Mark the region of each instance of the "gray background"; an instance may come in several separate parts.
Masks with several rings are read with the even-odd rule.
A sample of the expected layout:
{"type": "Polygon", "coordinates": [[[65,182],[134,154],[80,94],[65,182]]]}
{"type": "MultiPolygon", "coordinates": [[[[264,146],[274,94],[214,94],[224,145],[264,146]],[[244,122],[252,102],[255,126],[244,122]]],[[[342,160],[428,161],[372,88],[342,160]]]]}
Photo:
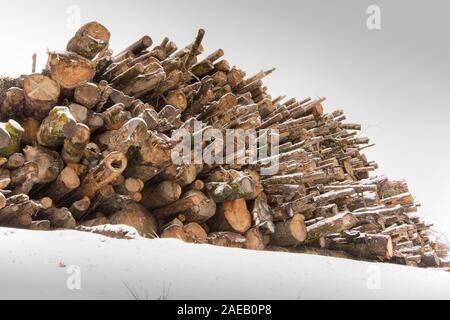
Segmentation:
{"type": "Polygon", "coordinates": [[[450,190],[448,164],[449,153],[447,140],[450,132],[448,123],[450,94],[449,85],[449,41],[448,37],[450,6],[448,1],[332,1],[290,1],[232,0],[222,1],[202,0],[180,1],[59,1],[40,1],[5,2],[0,13],[0,37],[2,44],[0,74],[17,75],[31,72],[31,53],[38,53],[40,67],[45,63],[45,50],[63,49],[73,32],[68,24],[71,17],[67,10],[73,4],[81,9],[81,23],[97,19],[112,31],[112,47],[118,51],[145,33],[150,34],[157,43],[166,35],[181,46],[192,41],[198,27],[207,29],[205,44],[208,53],[223,47],[229,61],[252,74],[262,69],[274,67],[278,70],[267,82],[273,96],[284,94],[301,98],[323,96],[328,98],[327,109],[345,108],[349,121],[363,123],[364,131],[377,145],[369,154],[370,158],[379,162],[382,172],[393,178],[408,180],[412,191],[423,204],[423,212],[439,231],[450,232],[450,219],[447,207],[450,190]],[[373,4],[380,6],[382,17],[382,30],[370,31],[366,28],[367,7],[373,4]]]}

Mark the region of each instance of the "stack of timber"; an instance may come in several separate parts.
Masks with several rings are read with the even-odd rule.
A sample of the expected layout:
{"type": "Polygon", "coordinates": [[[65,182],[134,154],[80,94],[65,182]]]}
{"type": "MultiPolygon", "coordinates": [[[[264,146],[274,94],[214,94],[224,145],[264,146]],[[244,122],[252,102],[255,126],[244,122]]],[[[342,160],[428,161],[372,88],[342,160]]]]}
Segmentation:
{"type": "MultiPolygon", "coordinates": [[[[110,33],[102,24],[93,21],[83,26],[69,42],[65,51],[50,51],[44,71],[15,78],[0,78],[0,226],[36,230],[74,229],[120,238],[133,239],[137,235],[150,238],[176,238],[186,242],[247,249],[310,253],[373,261],[382,261],[422,267],[446,267],[447,246],[436,240],[430,225],[423,222],[417,212],[420,206],[411,194],[406,183],[372,175],[379,165],[368,159],[361,151],[371,146],[369,139],[359,136],[361,125],[348,122],[342,109],[327,114],[323,109],[324,98],[298,100],[271,96],[262,80],[275,70],[262,71],[250,76],[226,60],[222,49],[206,53],[203,46],[204,30],[200,30],[192,43],[180,48],[167,37],[155,45],[150,36],[143,36],[115,55],[109,47],[110,33]],[[245,129],[264,130],[267,139],[279,139],[279,153],[254,161],[244,152],[245,161],[240,165],[175,164],[171,158],[180,130],[186,130],[195,136],[211,130],[245,129]],[[277,172],[268,176],[260,174],[274,158],[280,162],[277,172]],[[194,120],[202,122],[200,130],[195,131],[194,120]]],[[[204,148],[213,148],[216,140],[204,141],[204,148]]]]}

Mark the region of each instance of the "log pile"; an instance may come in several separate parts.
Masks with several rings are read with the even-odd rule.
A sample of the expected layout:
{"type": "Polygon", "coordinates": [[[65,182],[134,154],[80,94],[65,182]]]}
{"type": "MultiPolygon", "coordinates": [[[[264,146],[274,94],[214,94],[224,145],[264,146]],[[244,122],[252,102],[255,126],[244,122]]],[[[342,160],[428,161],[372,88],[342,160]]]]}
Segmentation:
{"type": "MultiPolygon", "coordinates": [[[[0,77],[0,226],[36,230],[74,229],[128,239],[135,238],[135,231],[147,238],[176,238],[187,242],[248,249],[314,253],[374,261],[385,261],[421,267],[442,267],[447,248],[431,235],[431,226],[423,222],[417,213],[419,206],[404,182],[392,181],[383,176],[371,176],[379,164],[367,159],[362,150],[372,146],[368,138],[359,136],[360,125],[347,122],[343,110],[325,113],[323,106],[324,98],[298,100],[271,96],[262,81],[274,71],[269,70],[250,76],[224,59],[224,51],[219,49],[202,58],[204,31],[200,30],[193,43],[181,48],[167,38],[154,46],[150,36],[144,36],[116,55],[109,47],[110,32],[98,22],[84,25],[69,42],[65,51],[49,52],[47,65],[42,72],[23,76],[17,79],[0,77]],[[207,133],[212,128],[224,131],[228,129],[263,129],[267,139],[279,139],[279,152],[254,161],[244,152],[244,163],[231,165],[199,164],[174,164],[171,157],[181,130],[187,130],[193,137],[207,133]],[[277,172],[268,177],[260,172],[275,158],[280,164],[277,172]],[[195,132],[194,120],[201,121],[202,127],[195,132]]],[[[214,148],[218,140],[203,141],[205,148],[214,148]]]]}

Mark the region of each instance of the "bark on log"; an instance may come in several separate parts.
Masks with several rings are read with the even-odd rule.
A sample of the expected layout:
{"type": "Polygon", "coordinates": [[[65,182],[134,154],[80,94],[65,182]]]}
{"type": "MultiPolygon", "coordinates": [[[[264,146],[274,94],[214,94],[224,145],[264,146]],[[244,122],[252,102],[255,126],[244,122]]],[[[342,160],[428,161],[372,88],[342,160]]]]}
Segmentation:
{"type": "Polygon", "coordinates": [[[189,223],[183,227],[183,230],[186,236],[187,240],[187,242],[192,243],[202,244],[207,243],[207,237],[208,237],[207,233],[203,227],[200,224],[196,223],[189,223]]]}
{"type": "Polygon", "coordinates": [[[74,96],[75,102],[84,106],[89,109],[93,109],[99,102],[101,98],[101,91],[98,85],[97,85],[93,83],[86,83],[84,84],[79,86],[75,89],[74,96]]]}
{"type": "Polygon", "coordinates": [[[7,199],[6,204],[4,208],[0,210],[0,226],[8,227],[13,228],[28,228],[32,223],[33,218],[40,209],[38,204],[30,200],[28,196],[22,195],[16,195],[18,196],[13,196],[7,199]]]}
{"type": "Polygon", "coordinates": [[[2,104],[0,104],[0,121],[6,121],[10,119],[16,119],[21,117],[23,113],[24,103],[25,105],[25,99],[23,89],[14,87],[7,90],[7,92],[2,104]]]}
{"type": "Polygon", "coordinates": [[[8,157],[14,153],[19,151],[21,143],[22,136],[25,130],[20,126],[20,124],[13,120],[10,120],[6,123],[0,123],[0,157],[8,157]]]}
{"type": "Polygon", "coordinates": [[[184,242],[188,242],[188,238],[184,230],[183,224],[180,220],[176,219],[170,222],[170,223],[163,227],[163,230],[161,234],[161,238],[169,239],[178,239],[184,242]]]}
{"type": "Polygon", "coordinates": [[[377,260],[391,259],[394,255],[393,244],[390,236],[380,235],[362,234],[353,239],[339,238],[335,239],[323,238],[320,242],[322,248],[324,248],[344,251],[354,256],[359,259],[377,260]]]}
{"type": "Polygon", "coordinates": [[[275,232],[271,235],[271,239],[270,244],[276,246],[291,247],[295,247],[305,242],[307,238],[307,231],[304,219],[302,215],[297,214],[291,219],[285,222],[275,223],[275,232]]]}
{"type": "Polygon", "coordinates": [[[105,224],[103,225],[99,225],[88,227],[90,226],[78,226],[76,229],[82,232],[84,232],[102,235],[109,238],[127,240],[134,240],[139,238],[138,232],[132,227],[125,225],[115,225],[105,224]]]}
{"type": "Polygon", "coordinates": [[[261,193],[255,200],[252,212],[253,220],[254,227],[262,231],[267,234],[271,234],[275,232],[275,226],[273,222],[272,210],[268,204],[267,197],[264,193],[261,193]]]}
{"type": "Polygon", "coordinates": [[[43,220],[41,221],[33,221],[29,227],[29,230],[36,231],[50,231],[51,229],[51,222],[47,220],[43,220]]]}
{"type": "Polygon", "coordinates": [[[66,164],[75,163],[79,163],[83,156],[88,143],[89,143],[91,135],[90,134],[90,129],[86,125],[78,123],[76,126],[75,132],[72,137],[65,140],[62,153],[62,157],[66,164]]]}
{"type": "Polygon", "coordinates": [[[164,181],[149,188],[145,189],[142,193],[143,198],[142,203],[143,206],[150,209],[160,208],[171,204],[180,199],[182,193],[182,189],[180,185],[175,182],[171,181],[164,181]]]}
{"type": "Polygon", "coordinates": [[[106,150],[113,152],[113,151],[120,152],[126,154],[131,147],[140,147],[144,144],[147,139],[148,135],[147,127],[146,122],[139,118],[133,118],[124,125],[123,125],[121,129],[113,131],[107,131],[101,135],[97,136],[97,140],[102,147],[106,150]]]}
{"type": "Polygon", "coordinates": [[[35,182],[39,184],[46,184],[55,181],[60,173],[64,169],[64,164],[59,154],[56,152],[40,146],[36,147],[27,146],[24,150],[24,153],[26,162],[32,162],[38,164],[38,175],[35,182]]]}
{"type": "Polygon", "coordinates": [[[11,171],[10,176],[10,182],[8,186],[14,195],[27,194],[31,191],[35,184],[38,175],[39,169],[38,165],[33,162],[28,162],[17,169],[11,171]]]}
{"type": "Polygon", "coordinates": [[[155,216],[159,219],[166,219],[174,216],[179,213],[184,212],[186,216],[188,222],[193,222],[202,223],[207,221],[216,214],[216,206],[215,202],[210,199],[202,193],[197,191],[189,191],[181,199],[170,205],[165,207],[154,210],[155,216]]]}
{"type": "Polygon", "coordinates": [[[327,218],[307,228],[308,235],[307,240],[310,243],[315,241],[328,234],[339,233],[350,229],[356,225],[358,221],[352,213],[342,213],[333,217],[327,218]]]}
{"type": "Polygon", "coordinates": [[[155,219],[145,208],[138,204],[131,201],[126,201],[126,204],[122,207],[120,211],[114,213],[109,219],[111,224],[118,225],[127,225],[132,227],[136,229],[141,236],[148,238],[153,238],[157,237],[157,233],[158,227],[157,223],[155,219]]]}
{"type": "Polygon", "coordinates": [[[225,202],[219,205],[216,213],[214,217],[210,220],[209,225],[213,231],[221,231],[232,232],[241,234],[245,234],[251,227],[252,223],[252,219],[247,207],[247,202],[243,199],[234,200],[225,202]]]}
{"type": "Polygon", "coordinates": [[[69,108],[65,107],[56,107],[51,110],[49,114],[43,121],[41,125],[37,134],[37,142],[42,146],[52,148],[56,148],[64,144],[65,139],[71,138],[76,134],[77,124],[75,119],[70,112],[69,108]]]}
{"type": "Polygon", "coordinates": [[[215,232],[217,233],[212,233],[208,235],[208,240],[210,244],[217,246],[225,247],[230,248],[242,248],[245,246],[246,242],[247,241],[245,237],[239,234],[228,232],[215,232]]]}
{"type": "Polygon", "coordinates": [[[25,118],[24,120],[20,121],[20,124],[24,130],[24,132],[21,140],[23,145],[33,145],[36,139],[37,133],[39,129],[40,125],[39,121],[33,118],[25,118]]]}
{"type": "Polygon", "coordinates": [[[248,231],[245,235],[246,239],[246,242],[244,246],[245,249],[260,251],[265,250],[266,247],[264,241],[263,237],[261,233],[258,229],[254,228],[248,231]]]}
{"type": "Polygon", "coordinates": [[[70,206],[69,210],[72,214],[76,221],[81,221],[86,215],[86,214],[91,206],[91,200],[87,197],[82,198],[82,199],[75,202],[70,206]]]}

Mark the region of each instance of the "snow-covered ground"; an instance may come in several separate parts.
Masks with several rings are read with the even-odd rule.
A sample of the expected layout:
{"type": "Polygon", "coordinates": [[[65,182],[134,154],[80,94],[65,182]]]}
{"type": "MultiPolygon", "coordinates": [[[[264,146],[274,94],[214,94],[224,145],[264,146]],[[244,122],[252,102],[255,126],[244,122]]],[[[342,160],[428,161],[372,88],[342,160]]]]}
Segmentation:
{"type": "Polygon", "coordinates": [[[0,229],[0,299],[21,298],[32,299],[202,299],[356,299],[433,298],[437,299],[450,298],[450,274],[442,271],[419,269],[387,264],[375,264],[325,257],[296,254],[257,252],[214,247],[205,245],[190,245],[174,240],[116,240],[96,235],[72,231],[46,233],[7,229],[0,229]]]}

